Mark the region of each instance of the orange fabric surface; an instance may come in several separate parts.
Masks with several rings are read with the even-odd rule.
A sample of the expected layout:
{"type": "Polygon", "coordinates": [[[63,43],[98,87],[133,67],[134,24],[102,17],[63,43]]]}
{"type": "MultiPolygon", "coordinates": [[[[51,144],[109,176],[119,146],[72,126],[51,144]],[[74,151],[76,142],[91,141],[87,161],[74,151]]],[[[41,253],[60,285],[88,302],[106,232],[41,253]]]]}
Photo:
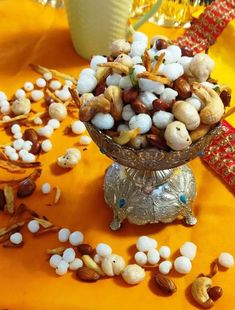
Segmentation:
{"type": "MultiPolygon", "coordinates": [[[[24,227],[23,232],[25,243],[22,249],[0,249],[0,309],[20,310],[53,309],[90,309],[168,309],[193,309],[197,307],[190,296],[189,285],[200,272],[208,273],[210,263],[223,251],[228,251],[235,255],[234,241],[235,229],[235,210],[234,195],[224,183],[199,159],[193,160],[190,164],[196,176],[198,193],[193,209],[198,219],[197,225],[190,228],[183,226],[181,220],[168,225],[157,224],[139,227],[125,223],[120,231],[113,232],[108,228],[113,214],[104,201],[102,185],[105,170],[111,161],[101,154],[93,142],[86,151],[82,152],[82,159],[78,166],[69,172],[57,168],[55,162],[57,157],[63,153],[67,147],[76,146],[78,137],[63,135],[63,129],[72,122],[70,116],[51,138],[53,145],[52,151],[40,156],[43,166],[43,173],[37,182],[37,190],[32,196],[23,200],[26,204],[43,215],[47,216],[52,222],[72,230],[81,230],[85,235],[85,241],[94,246],[99,242],[106,242],[112,246],[114,252],[124,256],[127,261],[132,261],[135,250],[134,244],[139,235],[149,235],[157,239],[159,245],[168,245],[172,250],[172,260],[178,253],[179,248],[186,240],[197,243],[198,249],[191,273],[185,276],[170,272],[178,288],[177,293],[170,297],[164,297],[157,291],[151,278],[152,272],[148,270],[145,280],[137,286],[128,287],[120,277],[105,279],[93,284],[77,281],[71,272],[59,278],[47,262],[46,249],[60,246],[56,234],[34,237],[24,227]],[[44,182],[49,182],[54,186],[59,186],[62,191],[62,197],[58,205],[50,207],[46,205],[52,201],[53,194],[43,195],[39,189],[44,182]]],[[[28,68],[28,63],[36,63],[78,76],[80,70],[88,64],[77,55],[73,49],[64,11],[42,6],[30,0],[1,0],[0,8],[0,89],[6,92],[9,96],[26,81],[34,81],[39,76],[28,68]]],[[[215,45],[210,50],[210,55],[217,61],[213,76],[218,78],[220,82],[229,84],[235,93],[234,51],[235,43],[235,21],[230,23],[215,45]]],[[[225,295],[215,304],[214,309],[235,309],[235,295],[234,290],[235,268],[225,272],[221,271],[214,278],[214,284],[222,287],[225,295]]],[[[182,30],[165,29],[149,24],[141,28],[150,36],[161,32],[175,39],[182,30]]],[[[1,130],[1,144],[9,142],[11,138],[1,130]]],[[[0,223],[1,227],[7,223],[7,216],[0,214],[0,223]]],[[[7,172],[0,170],[1,180],[11,178],[7,172]]],[[[234,125],[235,117],[227,119],[234,125]]]]}

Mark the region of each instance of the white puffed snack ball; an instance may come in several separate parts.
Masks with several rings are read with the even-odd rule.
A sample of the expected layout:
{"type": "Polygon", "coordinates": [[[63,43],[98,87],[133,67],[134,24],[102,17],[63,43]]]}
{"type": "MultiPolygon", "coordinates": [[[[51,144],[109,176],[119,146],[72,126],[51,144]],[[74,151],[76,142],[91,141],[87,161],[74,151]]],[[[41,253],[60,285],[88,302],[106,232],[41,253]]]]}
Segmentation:
{"type": "Polygon", "coordinates": [[[2,119],[3,121],[7,121],[11,120],[11,117],[8,115],[4,115],[2,119]]]}
{"type": "Polygon", "coordinates": [[[65,261],[62,259],[59,263],[56,269],[56,274],[60,276],[62,276],[66,274],[68,270],[69,264],[65,261]]]}
{"type": "Polygon", "coordinates": [[[32,221],[28,222],[27,226],[28,230],[32,233],[35,233],[39,231],[40,227],[40,226],[37,220],[30,220],[32,221]]]}
{"type": "Polygon", "coordinates": [[[106,84],[107,86],[114,85],[119,86],[120,81],[122,77],[120,74],[114,73],[110,75],[109,75],[106,80],[106,84]]]}
{"type": "Polygon", "coordinates": [[[74,121],[71,126],[72,130],[73,133],[76,134],[81,134],[85,132],[86,128],[83,122],[79,120],[75,121],[74,121]]]}
{"type": "Polygon", "coordinates": [[[159,50],[156,54],[157,57],[158,55],[158,57],[162,54],[164,53],[165,54],[164,57],[164,64],[170,64],[174,62],[174,57],[170,51],[166,49],[161,49],[163,50],[159,50]]]}
{"type": "Polygon", "coordinates": [[[145,271],[143,268],[136,264],[132,264],[127,266],[126,266],[122,273],[122,276],[126,283],[133,285],[140,283],[145,277],[145,271]]]}
{"type": "Polygon", "coordinates": [[[139,56],[135,56],[131,58],[133,59],[132,60],[134,65],[138,64],[142,64],[143,62],[142,58],[139,56]]]}
{"type": "Polygon", "coordinates": [[[150,116],[146,114],[142,113],[139,114],[134,116],[130,119],[129,124],[130,129],[140,128],[139,129],[141,134],[147,133],[150,129],[152,125],[152,120],[150,116]]]}
{"type": "Polygon", "coordinates": [[[61,90],[57,90],[56,89],[55,94],[60,100],[65,101],[69,100],[71,98],[71,94],[69,90],[67,89],[63,89],[61,90]]]}
{"type": "Polygon", "coordinates": [[[24,141],[23,149],[28,150],[26,151],[30,151],[32,147],[33,144],[32,141],[26,140],[28,141],[24,141]]]}
{"type": "Polygon", "coordinates": [[[96,251],[98,255],[102,257],[106,257],[112,254],[112,248],[107,244],[103,243],[99,243],[96,247],[96,251]]]}
{"type": "Polygon", "coordinates": [[[160,94],[160,99],[161,99],[167,103],[171,104],[174,99],[175,101],[176,96],[177,98],[178,92],[170,88],[165,88],[161,95],[160,94]]]}
{"type": "Polygon", "coordinates": [[[40,117],[36,117],[34,120],[34,124],[37,125],[41,125],[43,122],[41,118],[40,117]]]}
{"type": "Polygon", "coordinates": [[[48,138],[51,137],[51,136],[53,132],[53,128],[51,126],[47,125],[41,128],[39,128],[37,132],[39,136],[43,136],[48,138]]]}
{"type": "Polygon", "coordinates": [[[190,64],[193,58],[193,57],[184,56],[182,57],[178,60],[178,63],[182,65],[184,70],[184,73],[187,74],[190,72],[188,71],[189,69],[190,64]]]}
{"type": "Polygon", "coordinates": [[[179,46],[175,45],[171,45],[167,47],[167,51],[170,51],[172,55],[172,62],[176,62],[180,59],[182,55],[181,48],[179,46]]]}
{"type": "Polygon", "coordinates": [[[83,243],[84,237],[84,236],[80,231],[76,231],[72,233],[71,233],[69,237],[69,241],[71,245],[76,246],[83,243]]]}
{"type": "Polygon", "coordinates": [[[12,134],[17,134],[15,133],[21,132],[21,127],[17,124],[15,124],[11,126],[11,130],[12,134]]]}
{"type": "Polygon", "coordinates": [[[166,260],[166,261],[161,262],[159,265],[159,272],[165,275],[169,273],[172,268],[172,264],[171,262],[166,260]]]}
{"type": "Polygon", "coordinates": [[[202,102],[198,99],[200,98],[196,98],[192,96],[192,97],[187,98],[186,101],[187,102],[188,102],[194,106],[197,111],[199,111],[201,109],[202,105],[202,102]]]}
{"type": "Polygon", "coordinates": [[[53,102],[55,103],[50,104],[48,111],[50,116],[52,119],[56,119],[61,122],[62,121],[67,117],[67,110],[65,105],[61,103],[53,102]]]}
{"type": "Polygon", "coordinates": [[[153,249],[157,248],[158,244],[158,243],[155,239],[151,238],[149,238],[152,245],[152,248],[155,248],[153,249]]]}
{"type": "Polygon", "coordinates": [[[169,258],[171,253],[171,251],[169,247],[167,246],[161,246],[159,250],[160,257],[164,258],[165,259],[169,258]]]}
{"type": "Polygon", "coordinates": [[[158,263],[160,259],[160,257],[159,252],[155,249],[150,249],[147,253],[147,259],[149,264],[154,265],[158,263]]]}
{"type": "Polygon", "coordinates": [[[184,256],[190,259],[191,261],[195,258],[197,250],[197,246],[194,243],[190,242],[185,242],[180,248],[180,252],[182,256],[184,256]]]}
{"type": "Polygon", "coordinates": [[[101,56],[99,55],[95,55],[97,56],[93,56],[91,60],[90,65],[91,69],[95,70],[97,69],[97,65],[99,64],[106,63],[107,61],[107,57],[101,56]]]}
{"type": "Polygon", "coordinates": [[[15,140],[16,139],[17,140],[22,138],[23,134],[20,132],[17,133],[13,135],[15,136],[13,136],[15,140]]]}
{"type": "Polygon", "coordinates": [[[110,50],[112,55],[115,56],[117,56],[122,53],[127,53],[125,54],[129,53],[130,49],[130,43],[126,41],[123,39],[118,39],[114,41],[113,41],[110,46],[110,50]]]}
{"type": "Polygon", "coordinates": [[[18,244],[22,243],[23,239],[23,237],[21,233],[17,232],[13,234],[10,236],[10,241],[14,244],[18,245],[18,244]]]}
{"type": "Polygon", "coordinates": [[[50,183],[46,182],[48,183],[44,183],[41,188],[41,190],[43,194],[47,194],[50,193],[51,189],[51,187],[50,183]]]}
{"type": "Polygon", "coordinates": [[[63,260],[64,260],[69,263],[72,263],[70,262],[74,261],[76,255],[74,249],[72,248],[67,248],[63,253],[63,257],[62,255],[63,260]]]}
{"type": "Polygon", "coordinates": [[[142,78],[140,78],[139,81],[139,87],[141,90],[142,91],[153,92],[159,95],[165,90],[164,84],[150,80],[142,78]]]}
{"type": "Polygon", "coordinates": [[[148,110],[151,110],[153,108],[152,103],[156,98],[157,100],[157,98],[152,92],[146,91],[142,93],[139,96],[140,101],[146,106],[148,110]]]}
{"type": "Polygon", "coordinates": [[[78,93],[83,94],[92,92],[95,88],[97,84],[97,81],[95,77],[91,75],[82,75],[79,79],[77,83],[77,89],[78,93]]]}
{"type": "Polygon", "coordinates": [[[220,265],[226,268],[230,268],[234,266],[234,260],[233,256],[229,253],[223,252],[219,255],[218,261],[220,265]]]}
{"type": "Polygon", "coordinates": [[[148,37],[142,32],[134,32],[133,36],[132,37],[133,41],[141,41],[145,43],[146,44],[148,44],[148,37]]]}
{"type": "Polygon", "coordinates": [[[137,249],[141,252],[147,252],[151,249],[153,248],[153,243],[151,239],[152,238],[150,238],[146,236],[142,236],[138,238],[136,244],[137,249]]]}
{"type": "Polygon", "coordinates": [[[143,252],[140,251],[136,253],[135,254],[134,258],[137,264],[141,266],[143,266],[147,264],[147,255],[143,252]]]}
{"type": "Polygon", "coordinates": [[[138,75],[138,74],[146,71],[146,68],[142,65],[137,65],[139,64],[133,66],[134,71],[133,72],[135,76],[138,75]]]}
{"type": "Polygon", "coordinates": [[[19,155],[16,153],[11,153],[9,157],[9,159],[13,161],[17,161],[19,159],[19,155]]]}
{"type": "Polygon", "coordinates": [[[30,96],[32,100],[36,102],[40,100],[44,97],[44,95],[43,91],[39,90],[33,90],[32,92],[31,90],[31,94],[30,96]]]}
{"type": "Polygon", "coordinates": [[[122,115],[122,119],[126,121],[128,121],[132,118],[131,117],[135,115],[135,111],[132,108],[130,104],[128,104],[123,107],[122,115]]]}
{"type": "Polygon", "coordinates": [[[49,139],[47,139],[43,141],[42,140],[41,147],[44,152],[49,152],[52,148],[52,144],[50,140],[49,139]]]}
{"type": "Polygon", "coordinates": [[[0,102],[1,109],[1,113],[6,114],[10,112],[10,106],[9,102],[5,100],[5,101],[0,102]]]}
{"type": "Polygon", "coordinates": [[[50,266],[53,268],[57,268],[62,259],[62,257],[60,255],[56,254],[55,254],[51,256],[49,262],[50,266]]]}
{"type": "Polygon", "coordinates": [[[96,254],[95,253],[93,260],[94,258],[94,261],[98,264],[100,264],[102,260],[102,257],[100,255],[96,254]]]}
{"type": "Polygon", "coordinates": [[[19,155],[23,160],[23,157],[27,156],[28,152],[29,151],[23,149],[19,151],[19,155]]]}
{"type": "Polygon", "coordinates": [[[91,123],[96,127],[99,129],[104,130],[111,129],[114,125],[114,120],[111,114],[108,113],[106,114],[99,112],[92,118],[91,123]]]}
{"type": "Polygon", "coordinates": [[[56,90],[60,89],[62,85],[60,81],[56,80],[52,80],[49,85],[49,86],[52,90],[56,90]]]}
{"type": "Polygon", "coordinates": [[[24,90],[28,92],[33,90],[34,88],[34,86],[32,82],[25,82],[24,85],[24,90]]]}
{"type": "Polygon", "coordinates": [[[40,88],[42,88],[46,86],[46,82],[45,79],[41,78],[38,78],[36,81],[36,85],[40,88]]]}
{"type": "Polygon", "coordinates": [[[51,126],[53,129],[58,129],[60,126],[60,122],[56,119],[51,119],[49,120],[47,125],[51,126]]]}
{"type": "Polygon", "coordinates": [[[132,83],[129,75],[127,76],[125,76],[121,77],[120,81],[119,82],[119,87],[123,89],[128,89],[132,87],[132,83]]]}
{"type": "Polygon", "coordinates": [[[22,89],[18,89],[17,91],[16,89],[15,96],[17,99],[22,99],[26,97],[26,94],[24,90],[22,89]]]}
{"type": "Polygon", "coordinates": [[[7,98],[6,94],[2,91],[0,91],[0,101],[7,100],[7,98]]]}
{"type": "Polygon", "coordinates": [[[168,79],[173,81],[180,77],[180,76],[184,74],[184,70],[182,65],[178,63],[169,63],[171,64],[166,64],[163,69],[163,75],[165,75],[168,79]]]}
{"type": "Polygon", "coordinates": [[[151,48],[147,51],[149,55],[151,61],[154,61],[155,59],[156,54],[157,56],[157,50],[153,48],[151,48]]]}
{"type": "Polygon", "coordinates": [[[52,78],[53,77],[51,72],[47,72],[43,74],[43,78],[47,81],[51,80],[52,78]]]}
{"type": "Polygon", "coordinates": [[[25,150],[27,153],[24,155],[22,157],[23,162],[27,163],[31,163],[36,161],[36,156],[30,153],[27,152],[29,151],[25,150]]]}
{"type": "Polygon", "coordinates": [[[24,115],[29,113],[31,109],[31,103],[29,99],[25,98],[15,100],[12,104],[12,108],[11,106],[12,112],[16,115],[24,115]]]}
{"type": "Polygon", "coordinates": [[[180,256],[176,258],[174,262],[174,267],[177,272],[182,274],[186,274],[190,272],[192,267],[191,261],[187,257],[183,256],[180,256]]]}
{"type": "Polygon", "coordinates": [[[129,130],[129,128],[126,124],[121,124],[117,127],[117,131],[119,132],[121,131],[125,131],[129,130]]]}
{"type": "Polygon", "coordinates": [[[83,135],[79,137],[79,144],[84,145],[89,145],[92,141],[91,137],[86,135],[83,135]]]}
{"type": "Polygon", "coordinates": [[[13,142],[13,146],[16,151],[17,151],[21,150],[24,146],[24,141],[21,137],[20,139],[18,139],[13,142]]]}
{"type": "Polygon", "coordinates": [[[130,56],[132,57],[136,56],[140,56],[144,55],[145,50],[147,46],[147,44],[145,42],[141,41],[134,41],[131,46],[130,56]]]}
{"type": "Polygon", "coordinates": [[[71,234],[70,230],[66,228],[63,228],[59,230],[58,235],[58,239],[59,241],[65,243],[63,242],[67,242],[69,240],[70,232],[71,234]]]}
{"type": "Polygon", "coordinates": [[[87,68],[83,69],[80,73],[80,77],[83,75],[91,75],[95,77],[96,75],[96,74],[95,70],[94,70],[90,68],[87,68]]]}
{"type": "Polygon", "coordinates": [[[74,271],[82,267],[83,265],[83,261],[81,259],[77,258],[75,258],[69,265],[69,269],[73,271],[74,271]]]}
{"type": "Polygon", "coordinates": [[[4,149],[4,153],[8,156],[12,155],[11,154],[16,152],[16,150],[12,147],[8,145],[6,145],[4,149]]]}
{"type": "Polygon", "coordinates": [[[157,128],[161,129],[165,129],[169,123],[170,124],[174,119],[174,115],[172,113],[164,111],[158,111],[154,113],[152,119],[153,119],[153,123],[157,128]]]}

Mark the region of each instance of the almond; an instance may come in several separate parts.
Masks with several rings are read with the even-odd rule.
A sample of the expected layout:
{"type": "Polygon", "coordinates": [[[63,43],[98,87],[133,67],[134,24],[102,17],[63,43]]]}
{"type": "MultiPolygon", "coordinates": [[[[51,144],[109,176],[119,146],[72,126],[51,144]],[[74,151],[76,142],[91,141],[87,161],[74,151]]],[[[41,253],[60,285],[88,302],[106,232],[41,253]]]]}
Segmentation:
{"type": "Polygon", "coordinates": [[[77,278],[83,281],[90,282],[97,282],[95,281],[99,280],[100,276],[98,273],[91,269],[87,267],[82,267],[78,269],[76,273],[77,278]]]}
{"type": "Polygon", "coordinates": [[[172,294],[176,292],[177,290],[177,288],[174,282],[170,279],[162,275],[158,274],[156,274],[155,277],[155,282],[158,288],[165,293],[170,294],[172,294]]]}
{"type": "Polygon", "coordinates": [[[36,187],[36,185],[34,181],[30,179],[26,179],[26,180],[20,183],[17,193],[17,197],[21,198],[29,196],[35,191],[36,187]]]}
{"type": "Polygon", "coordinates": [[[89,255],[93,252],[93,248],[88,244],[81,244],[77,246],[77,248],[78,252],[82,255],[89,255]]]}
{"type": "Polygon", "coordinates": [[[34,143],[38,142],[38,135],[36,131],[32,128],[29,128],[25,130],[23,135],[23,139],[26,140],[31,141],[34,145],[34,143]]]}

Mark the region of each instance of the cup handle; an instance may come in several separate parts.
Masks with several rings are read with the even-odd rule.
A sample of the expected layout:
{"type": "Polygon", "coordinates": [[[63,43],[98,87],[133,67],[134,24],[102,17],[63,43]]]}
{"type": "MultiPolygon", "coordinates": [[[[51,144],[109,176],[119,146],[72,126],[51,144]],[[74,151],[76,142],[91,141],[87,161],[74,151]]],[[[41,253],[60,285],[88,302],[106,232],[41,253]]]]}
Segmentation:
{"type": "Polygon", "coordinates": [[[147,21],[154,15],[161,5],[162,1],[163,0],[158,0],[152,7],[148,12],[147,12],[132,25],[129,25],[128,28],[128,36],[132,35],[135,31],[147,21]]]}

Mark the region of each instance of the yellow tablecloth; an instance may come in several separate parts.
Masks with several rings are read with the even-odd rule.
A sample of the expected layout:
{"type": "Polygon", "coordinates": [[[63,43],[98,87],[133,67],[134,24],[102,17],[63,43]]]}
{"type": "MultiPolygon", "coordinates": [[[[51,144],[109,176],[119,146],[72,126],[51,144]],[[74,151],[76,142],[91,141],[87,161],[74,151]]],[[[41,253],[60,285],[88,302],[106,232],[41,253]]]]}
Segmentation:
{"type": "MultiPolygon", "coordinates": [[[[210,262],[216,258],[221,251],[227,251],[235,255],[234,243],[235,225],[235,209],[234,196],[222,181],[197,158],[190,164],[196,176],[198,194],[194,204],[194,211],[199,221],[195,227],[187,228],[178,221],[169,225],[156,224],[139,227],[125,223],[119,232],[111,232],[108,227],[112,217],[112,212],[104,202],[102,187],[104,172],[111,161],[101,154],[93,142],[83,154],[80,164],[73,170],[66,172],[57,169],[55,162],[57,157],[62,154],[66,148],[76,145],[77,137],[63,136],[63,130],[71,121],[70,117],[52,137],[53,151],[39,156],[43,164],[43,174],[37,182],[37,190],[31,197],[24,200],[27,205],[49,218],[52,222],[72,230],[81,230],[85,235],[85,241],[95,246],[99,242],[106,242],[112,246],[114,252],[124,256],[127,261],[133,261],[135,239],[141,235],[150,235],[158,240],[159,245],[167,244],[171,247],[174,258],[183,242],[190,240],[197,244],[198,252],[191,273],[183,277],[173,272],[171,274],[178,287],[177,293],[170,297],[161,296],[150,279],[151,272],[147,272],[146,279],[139,285],[131,287],[125,284],[121,278],[112,278],[101,280],[94,284],[88,284],[77,281],[71,272],[63,277],[56,276],[54,270],[49,267],[45,250],[59,245],[56,234],[46,235],[39,238],[33,237],[24,227],[23,232],[25,244],[21,249],[0,249],[0,309],[20,310],[49,309],[124,309],[195,309],[196,305],[190,296],[189,285],[200,272],[208,272],[210,262]],[[44,182],[49,182],[54,186],[59,186],[62,190],[62,197],[59,204],[51,207],[46,205],[52,201],[53,194],[43,195],[39,189],[44,182]]],[[[78,76],[80,70],[88,64],[77,55],[73,49],[64,11],[51,9],[28,0],[1,0],[0,8],[0,89],[5,91],[9,96],[26,81],[35,81],[38,75],[29,69],[28,63],[36,63],[78,76]]],[[[213,76],[230,85],[235,93],[234,51],[235,43],[235,21],[229,24],[214,46],[210,50],[210,55],[217,61],[213,76]]],[[[214,309],[235,309],[234,281],[235,268],[224,272],[219,272],[214,279],[214,284],[223,287],[224,295],[216,304],[214,309]]],[[[150,37],[158,32],[174,38],[181,34],[180,30],[164,29],[148,24],[142,28],[150,37]]],[[[1,144],[9,142],[11,138],[1,131],[1,144]]],[[[2,227],[7,222],[7,217],[0,213],[0,223],[2,227]]],[[[1,170],[1,181],[10,175],[1,170]]],[[[234,124],[235,118],[231,116],[228,120],[234,124]]]]}

